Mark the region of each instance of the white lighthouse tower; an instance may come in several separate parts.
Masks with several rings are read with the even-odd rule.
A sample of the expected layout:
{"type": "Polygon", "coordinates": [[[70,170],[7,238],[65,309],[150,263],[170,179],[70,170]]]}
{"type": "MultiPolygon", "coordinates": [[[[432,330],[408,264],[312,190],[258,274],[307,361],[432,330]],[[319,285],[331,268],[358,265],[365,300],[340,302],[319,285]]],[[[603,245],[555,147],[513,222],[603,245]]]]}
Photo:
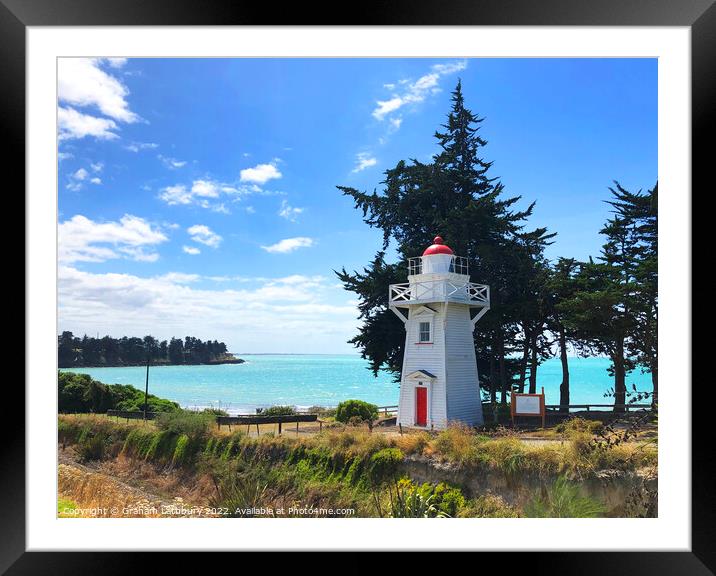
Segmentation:
{"type": "Polygon", "coordinates": [[[456,256],[439,235],[420,257],[409,259],[408,284],[392,284],[389,289],[389,307],[404,323],[406,335],[397,422],[403,426],[431,429],[445,429],[449,422],[458,421],[473,426],[483,424],[483,418],[473,334],[475,323],[490,309],[489,286],[471,283],[466,258],[456,256]]]}

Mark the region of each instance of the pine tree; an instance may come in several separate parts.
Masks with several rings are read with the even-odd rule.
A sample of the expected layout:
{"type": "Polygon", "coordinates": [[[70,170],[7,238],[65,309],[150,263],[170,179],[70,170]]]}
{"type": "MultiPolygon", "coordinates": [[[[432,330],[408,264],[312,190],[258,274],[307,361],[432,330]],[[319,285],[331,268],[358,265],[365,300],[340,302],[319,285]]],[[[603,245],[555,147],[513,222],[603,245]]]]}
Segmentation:
{"type": "Polygon", "coordinates": [[[495,401],[497,392],[510,390],[516,363],[509,356],[516,331],[516,300],[521,292],[514,279],[516,269],[524,264],[523,258],[539,253],[552,236],[543,229],[527,232],[522,229],[535,204],[522,211],[513,208],[519,197],[504,198],[504,185],[487,174],[492,164],[482,158],[482,149],[488,143],[478,134],[483,119],[466,109],[460,81],[452,94],[452,108],[442,129],[434,134],[441,149],[429,163],[402,160],[393,168],[386,171],[383,192],[365,193],[349,187],[337,186],[341,191],[352,198],[367,224],[383,232],[383,248],[363,271],[350,273],[343,269],[337,275],[347,289],[358,294],[361,325],[358,335],[350,340],[369,361],[374,374],[384,368],[398,375],[403,364],[404,327],[388,308],[388,285],[405,281],[407,259],[421,254],[437,233],[441,235],[457,254],[467,257],[473,281],[491,285],[491,310],[477,326],[476,349],[479,361],[492,368],[481,373],[481,383],[495,401]],[[392,263],[385,262],[385,251],[391,242],[395,245],[400,261],[392,263]]]}

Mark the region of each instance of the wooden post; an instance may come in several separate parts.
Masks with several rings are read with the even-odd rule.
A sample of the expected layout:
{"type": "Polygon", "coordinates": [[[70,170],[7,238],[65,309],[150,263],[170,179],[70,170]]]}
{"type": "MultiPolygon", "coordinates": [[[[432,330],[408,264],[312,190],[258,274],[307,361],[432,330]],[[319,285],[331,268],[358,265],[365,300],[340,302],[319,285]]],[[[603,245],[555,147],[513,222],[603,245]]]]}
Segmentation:
{"type": "Polygon", "coordinates": [[[323,431],[322,430],[322,421],[319,420],[319,432],[323,431]]]}
{"type": "Polygon", "coordinates": [[[299,430],[299,423],[297,420],[296,425],[296,432],[298,436],[299,430]]]}
{"type": "Polygon", "coordinates": [[[250,424],[247,424],[247,436],[250,435],[250,424]]]}
{"type": "Polygon", "coordinates": [[[399,431],[401,436],[403,435],[402,424],[403,423],[399,423],[399,431]]]}
{"type": "Polygon", "coordinates": [[[279,420],[278,425],[278,434],[281,435],[282,429],[282,424],[279,420]]]}
{"type": "Polygon", "coordinates": [[[259,425],[257,422],[256,426],[257,430],[257,436],[260,436],[260,432],[259,425]]]}

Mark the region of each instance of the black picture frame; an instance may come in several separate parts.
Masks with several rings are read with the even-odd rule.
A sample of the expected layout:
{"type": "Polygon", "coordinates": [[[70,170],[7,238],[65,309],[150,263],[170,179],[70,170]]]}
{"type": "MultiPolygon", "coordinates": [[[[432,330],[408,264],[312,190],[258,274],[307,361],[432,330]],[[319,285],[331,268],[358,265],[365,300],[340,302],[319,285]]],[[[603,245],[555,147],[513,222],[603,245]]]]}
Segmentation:
{"type": "MultiPolygon", "coordinates": [[[[6,166],[23,167],[25,160],[25,35],[27,26],[246,25],[444,25],[679,26],[690,27],[692,43],[692,188],[706,187],[706,176],[712,162],[707,141],[714,127],[714,104],[716,100],[716,9],[712,0],[509,0],[400,0],[363,2],[358,5],[289,3],[279,8],[269,3],[244,3],[228,0],[197,2],[177,0],[0,0],[0,44],[2,89],[0,93],[0,120],[7,142],[12,143],[3,156],[6,166]]],[[[716,573],[716,482],[710,472],[716,459],[715,440],[705,401],[692,404],[692,551],[688,552],[554,552],[514,554],[507,565],[502,557],[492,558],[514,570],[521,564],[527,574],[557,574],[704,575],[716,573]]],[[[4,428],[0,488],[0,571],[9,574],[122,574],[147,571],[158,557],[162,571],[199,569],[208,570],[225,560],[236,563],[237,556],[196,554],[96,552],[25,552],[25,426],[16,424],[4,428]]],[[[24,394],[20,387],[6,382],[5,396],[16,413],[24,419],[24,394]]],[[[287,555],[272,555],[271,571],[295,569],[296,559],[287,555]]],[[[485,557],[477,562],[486,570],[485,557]]],[[[349,566],[341,560],[337,566],[349,566]]]]}

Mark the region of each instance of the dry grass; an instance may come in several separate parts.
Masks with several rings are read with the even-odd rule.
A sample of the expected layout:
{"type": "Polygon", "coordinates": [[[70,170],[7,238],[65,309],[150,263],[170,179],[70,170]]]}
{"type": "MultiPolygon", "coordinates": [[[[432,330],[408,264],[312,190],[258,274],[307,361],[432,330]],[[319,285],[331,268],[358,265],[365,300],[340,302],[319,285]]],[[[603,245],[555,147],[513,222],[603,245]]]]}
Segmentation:
{"type": "MultiPolygon", "coordinates": [[[[322,450],[349,458],[364,457],[387,447],[398,447],[405,455],[424,455],[443,461],[473,467],[485,466],[512,474],[522,471],[531,471],[543,474],[567,473],[579,475],[603,469],[635,469],[656,464],[656,446],[653,442],[631,441],[606,449],[595,447],[593,434],[600,424],[575,418],[566,423],[561,432],[563,442],[546,442],[533,445],[520,439],[520,435],[511,431],[491,437],[480,434],[463,425],[453,425],[434,435],[421,431],[400,435],[384,434],[375,428],[372,433],[366,428],[340,427],[324,429],[321,434],[306,434],[287,431],[279,437],[270,431],[256,438],[247,436],[244,427],[231,429],[212,427],[198,449],[198,453],[208,453],[218,457],[231,458],[240,453],[253,455],[255,461],[281,459],[299,447],[322,450]],[[208,443],[211,450],[203,448],[208,443]]],[[[153,460],[152,454],[163,446],[158,428],[151,422],[131,421],[127,423],[99,415],[62,415],[60,419],[60,442],[76,442],[83,430],[91,430],[93,434],[104,434],[109,440],[108,456],[115,456],[123,446],[127,449],[126,437],[145,438],[146,446],[137,443],[134,449],[142,449],[141,457],[153,460]]],[[[189,465],[194,461],[191,455],[185,463],[176,459],[181,447],[181,439],[173,438],[168,441],[162,461],[173,466],[189,465]]]]}
{"type": "Polygon", "coordinates": [[[58,495],[61,500],[73,502],[74,508],[64,508],[60,517],[163,517],[209,515],[205,513],[192,514],[188,512],[174,514],[168,513],[169,509],[180,510],[184,507],[182,498],[178,497],[171,500],[164,500],[127,485],[106,475],[80,467],[63,464],[58,465],[58,495]]]}

